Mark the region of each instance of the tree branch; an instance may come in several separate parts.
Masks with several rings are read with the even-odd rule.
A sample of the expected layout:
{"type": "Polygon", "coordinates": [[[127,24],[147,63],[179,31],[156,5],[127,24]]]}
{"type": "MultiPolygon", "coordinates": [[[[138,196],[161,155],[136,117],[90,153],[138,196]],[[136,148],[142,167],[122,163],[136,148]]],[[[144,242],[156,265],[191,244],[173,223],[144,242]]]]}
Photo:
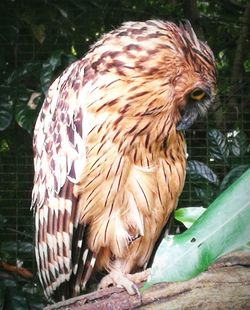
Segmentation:
{"type": "Polygon", "coordinates": [[[43,310],[73,309],[76,310],[83,309],[87,310],[102,309],[172,309],[192,310],[205,309],[209,310],[220,309],[230,309],[237,310],[250,308],[250,253],[233,253],[222,258],[207,271],[188,281],[173,283],[159,283],[144,291],[141,296],[130,296],[122,289],[116,288],[112,288],[96,291],[92,293],[73,298],[47,307],[43,310]]]}

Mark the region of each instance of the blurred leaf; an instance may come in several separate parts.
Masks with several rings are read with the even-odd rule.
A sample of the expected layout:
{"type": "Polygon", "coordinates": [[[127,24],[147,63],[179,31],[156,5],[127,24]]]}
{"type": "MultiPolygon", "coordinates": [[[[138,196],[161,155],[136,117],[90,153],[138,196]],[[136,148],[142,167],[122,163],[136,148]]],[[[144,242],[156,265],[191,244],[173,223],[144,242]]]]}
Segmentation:
{"type": "Polygon", "coordinates": [[[18,80],[22,79],[28,75],[32,74],[30,73],[38,72],[41,67],[41,65],[40,63],[36,63],[30,62],[28,63],[27,63],[23,66],[19,68],[18,68],[12,72],[12,73],[9,77],[7,81],[8,84],[10,84],[18,80]]]}
{"type": "Polygon", "coordinates": [[[61,8],[57,5],[53,5],[56,7],[54,8],[57,8],[60,13],[64,18],[68,19],[69,18],[68,14],[65,10],[61,8]]]}
{"type": "Polygon", "coordinates": [[[15,111],[15,119],[19,126],[26,130],[31,134],[32,133],[34,124],[38,114],[39,110],[38,106],[40,106],[42,98],[41,98],[38,93],[37,97],[33,98],[33,94],[30,92],[22,91],[24,92],[19,92],[19,96],[18,101],[16,104],[15,111]]]}
{"type": "Polygon", "coordinates": [[[45,31],[46,29],[44,24],[39,24],[37,25],[32,25],[32,29],[34,36],[41,45],[44,41],[46,37],[45,31]]]}
{"type": "Polygon", "coordinates": [[[59,51],[55,51],[49,59],[44,63],[43,63],[41,72],[40,77],[42,91],[45,93],[49,87],[52,81],[53,75],[55,71],[62,63],[62,57],[63,51],[61,50],[57,50],[59,51]]]}
{"type": "Polygon", "coordinates": [[[224,191],[228,186],[229,186],[243,174],[249,167],[249,165],[240,165],[236,167],[229,171],[229,173],[225,176],[220,185],[220,192],[224,191]]]}
{"type": "Polygon", "coordinates": [[[21,310],[25,310],[29,309],[28,303],[26,298],[24,294],[19,288],[13,287],[9,287],[7,291],[6,289],[5,300],[5,305],[6,309],[21,310]]]}
{"type": "Polygon", "coordinates": [[[39,310],[44,308],[46,302],[44,298],[44,295],[40,287],[36,284],[32,282],[30,282],[23,285],[22,290],[22,292],[24,292],[29,305],[30,309],[35,310],[35,309],[39,310]]]}
{"type": "Polygon", "coordinates": [[[191,176],[192,179],[198,179],[202,178],[214,184],[218,184],[218,178],[216,175],[208,166],[201,162],[194,160],[189,160],[187,163],[187,171],[191,176]]]}
{"type": "Polygon", "coordinates": [[[245,154],[247,150],[247,138],[246,134],[242,131],[238,132],[236,132],[228,133],[228,143],[231,151],[233,155],[237,157],[245,155],[245,154]],[[232,135],[229,135],[230,134],[232,135]]]}
{"type": "Polygon", "coordinates": [[[179,221],[185,225],[185,227],[190,228],[195,221],[203,214],[206,209],[207,208],[199,207],[187,207],[185,208],[181,208],[176,210],[174,214],[175,215],[175,219],[179,221]]]}
{"type": "Polygon", "coordinates": [[[46,62],[44,62],[42,68],[40,76],[41,87],[43,92],[46,93],[46,92],[53,80],[56,72],[59,68],[62,69],[58,71],[62,71],[64,69],[69,65],[76,60],[75,56],[69,54],[65,54],[62,50],[56,50],[46,62]]]}
{"type": "MultiPolygon", "coordinates": [[[[6,152],[8,152],[10,149],[7,141],[5,140],[7,139],[1,139],[0,142],[0,151],[1,153],[6,152]]],[[[1,223],[0,226],[1,228],[1,223]]]]}
{"type": "MultiPolygon", "coordinates": [[[[4,310],[8,309],[6,306],[6,292],[12,287],[16,287],[16,281],[11,279],[4,279],[4,275],[0,273],[0,310],[4,310]]],[[[12,308],[8,308],[10,309],[12,309],[12,308]]]]}
{"type": "Polygon", "coordinates": [[[217,193],[217,190],[214,190],[212,187],[205,184],[201,184],[198,186],[197,184],[194,188],[194,191],[195,195],[200,202],[205,206],[207,207],[215,198],[217,193]]]}
{"type": "Polygon", "coordinates": [[[5,130],[10,124],[12,120],[13,116],[13,100],[11,96],[11,88],[9,87],[4,86],[0,86],[0,131],[5,130]]]}
{"type": "Polygon", "coordinates": [[[250,72],[250,59],[246,59],[248,60],[245,60],[244,65],[245,72],[250,72]]]}
{"type": "Polygon", "coordinates": [[[1,214],[0,215],[0,229],[6,224],[7,220],[7,218],[1,214]]]}
{"type": "Polygon", "coordinates": [[[5,286],[3,281],[0,281],[0,310],[4,310],[4,297],[6,289],[6,286],[5,286]]]}
{"type": "Polygon", "coordinates": [[[228,161],[229,153],[229,149],[226,138],[222,132],[217,129],[212,129],[208,131],[209,149],[210,156],[214,159],[221,160],[225,162],[227,165],[228,161]]]}
{"type": "Polygon", "coordinates": [[[225,254],[238,249],[249,242],[250,230],[250,193],[249,189],[250,177],[250,169],[248,169],[240,178],[216,199],[196,222],[186,231],[180,235],[164,238],[157,250],[151,270],[151,274],[145,286],[146,287],[159,282],[185,281],[195,276],[203,271],[219,257],[225,254]]]}
{"type": "Polygon", "coordinates": [[[32,254],[33,252],[33,244],[28,242],[24,242],[18,241],[17,242],[13,241],[5,241],[1,242],[1,248],[0,246],[1,252],[9,252],[28,253],[32,254]]]}
{"type": "Polygon", "coordinates": [[[72,53],[75,53],[73,54],[64,54],[62,57],[62,66],[65,68],[69,66],[71,64],[77,60],[77,56],[76,58],[75,54],[76,53],[73,47],[72,48],[72,53]]]}
{"type": "Polygon", "coordinates": [[[13,279],[2,279],[0,274],[0,310],[10,310],[27,309],[38,310],[43,309],[46,303],[44,296],[42,292],[38,287],[38,285],[32,282],[25,283],[22,281],[18,280],[18,277],[13,277],[13,279]]]}

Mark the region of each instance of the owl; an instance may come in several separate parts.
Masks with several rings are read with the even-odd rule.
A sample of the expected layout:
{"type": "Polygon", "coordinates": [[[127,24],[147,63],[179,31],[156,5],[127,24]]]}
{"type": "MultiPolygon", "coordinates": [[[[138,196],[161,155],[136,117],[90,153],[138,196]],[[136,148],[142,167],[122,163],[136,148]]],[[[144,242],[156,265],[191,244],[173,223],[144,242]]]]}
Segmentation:
{"type": "Polygon", "coordinates": [[[39,276],[46,296],[54,301],[63,300],[77,295],[83,290],[94,272],[108,272],[100,283],[99,288],[115,285],[123,287],[132,295],[137,291],[136,283],[145,277],[148,262],[157,240],[171,213],[175,209],[185,181],[186,159],[186,147],[184,131],[192,125],[199,116],[204,116],[214,99],[216,91],[216,73],[213,53],[205,43],[198,40],[189,22],[179,25],[159,20],[150,20],[143,22],[126,22],[121,27],[103,35],[99,41],[93,45],[84,57],[70,65],[53,83],[49,89],[35,126],[34,135],[34,163],[35,171],[32,198],[35,221],[35,250],[39,276]]]}

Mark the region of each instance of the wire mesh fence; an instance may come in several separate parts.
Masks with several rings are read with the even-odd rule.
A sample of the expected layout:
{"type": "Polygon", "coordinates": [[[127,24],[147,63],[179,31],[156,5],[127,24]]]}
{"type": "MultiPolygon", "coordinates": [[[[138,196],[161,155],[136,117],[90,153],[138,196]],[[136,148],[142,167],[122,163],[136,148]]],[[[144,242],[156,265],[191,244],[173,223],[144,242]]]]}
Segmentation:
{"type": "Polygon", "coordinates": [[[0,256],[2,260],[14,265],[20,266],[22,265],[28,269],[35,270],[33,247],[33,225],[32,214],[30,210],[30,201],[32,185],[33,171],[32,155],[14,154],[5,153],[1,155],[0,186],[0,203],[1,207],[0,211],[1,229],[1,233],[0,242],[1,240],[0,256]]]}

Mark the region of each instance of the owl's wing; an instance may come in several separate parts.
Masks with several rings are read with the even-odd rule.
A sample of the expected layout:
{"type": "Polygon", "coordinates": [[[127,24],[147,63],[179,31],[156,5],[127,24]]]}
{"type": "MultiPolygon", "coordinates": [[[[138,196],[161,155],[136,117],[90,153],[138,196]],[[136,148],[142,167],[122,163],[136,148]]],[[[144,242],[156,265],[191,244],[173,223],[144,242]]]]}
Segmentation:
{"type": "Polygon", "coordinates": [[[32,203],[35,215],[35,228],[36,256],[40,280],[43,286],[46,296],[58,300],[79,294],[80,286],[85,284],[90,275],[92,261],[94,260],[93,254],[86,248],[84,237],[85,225],[79,223],[79,212],[77,204],[77,197],[74,192],[74,186],[79,180],[86,161],[86,149],[85,140],[87,133],[84,108],[80,103],[84,95],[83,78],[84,65],[82,60],[72,64],[52,85],[49,90],[36,124],[34,134],[34,164],[35,168],[34,185],[32,195],[32,203]]]}

